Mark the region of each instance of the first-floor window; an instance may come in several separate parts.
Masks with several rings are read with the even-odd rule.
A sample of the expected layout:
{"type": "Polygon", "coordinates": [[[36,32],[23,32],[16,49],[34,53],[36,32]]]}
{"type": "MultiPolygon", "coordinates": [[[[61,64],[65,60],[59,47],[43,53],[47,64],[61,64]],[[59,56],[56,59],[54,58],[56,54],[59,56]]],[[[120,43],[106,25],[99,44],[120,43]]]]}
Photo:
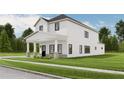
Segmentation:
{"type": "Polygon", "coordinates": [[[62,54],[62,44],[58,44],[58,53],[61,54],[62,54]]]}
{"type": "Polygon", "coordinates": [[[97,50],[97,47],[95,47],[95,50],[97,50]]]}
{"type": "Polygon", "coordinates": [[[82,54],[82,45],[79,45],[79,53],[82,54]]]}
{"type": "Polygon", "coordinates": [[[84,49],[85,53],[90,53],[90,46],[84,46],[84,49]]]}
{"type": "Polygon", "coordinates": [[[54,45],[49,45],[49,53],[52,54],[54,53],[54,45]]]}
{"type": "Polygon", "coordinates": [[[69,54],[72,54],[72,44],[69,44],[69,54]]]}
{"type": "Polygon", "coordinates": [[[103,50],[103,47],[100,48],[103,50]]]}

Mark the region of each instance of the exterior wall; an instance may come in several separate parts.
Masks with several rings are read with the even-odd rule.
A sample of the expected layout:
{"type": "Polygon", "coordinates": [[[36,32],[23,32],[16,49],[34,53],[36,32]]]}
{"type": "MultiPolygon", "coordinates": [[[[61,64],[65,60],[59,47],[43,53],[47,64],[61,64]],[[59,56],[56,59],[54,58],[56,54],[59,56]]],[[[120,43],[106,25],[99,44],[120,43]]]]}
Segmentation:
{"type": "MultiPolygon", "coordinates": [[[[45,20],[41,19],[36,26],[35,30],[36,29],[37,32],[39,30],[39,26],[42,25],[43,25],[44,32],[48,31],[48,32],[61,34],[63,35],[67,35],[68,39],[67,37],[67,43],[66,43],[59,41],[59,43],[63,44],[63,48],[62,46],[63,52],[62,50],[63,54],[67,55],[67,57],[75,57],[86,56],[97,55],[104,54],[104,44],[100,44],[99,42],[98,33],[96,32],[81,26],[67,20],[63,21],[60,21],[60,29],[59,31],[55,31],[55,23],[50,23],[48,24],[45,20]],[[90,46],[91,50],[90,48],[90,54],[85,54],[84,51],[84,47],[85,45],[90,46]],[[72,44],[73,46],[72,54],[68,54],[68,44],[72,44]],[[86,31],[89,32],[89,38],[85,38],[84,36],[84,32],[86,31]],[[82,45],[82,50],[83,50],[82,52],[84,53],[80,54],[79,51],[79,45],[82,45]],[[95,47],[97,47],[96,51],[95,48],[95,47]],[[100,48],[103,47],[103,49],[100,48]]],[[[42,45],[46,45],[46,53],[49,54],[49,44],[54,44],[54,42],[45,42],[47,43],[42,43],[42,45]]]]}
{"type": "Polygon", "coordinates": [[[48,30],[48,22],[41,18],[39,22],[37,24],[35,28],[35,31],[39,31],[39,26],[42,25],[43,25],[43,32],[47,32],[48,30]]]}
{"type": "MultiPolygon", "coordinates": [[[[62,44],[62,53],[63,55],[67,55],[67,42],[62,41],[58,41],[58,44],[62,44]]],[[[49,55],[49,45],[54,44],[55,44],[54,41],[49,41],[51,42],[45,42],[40,44],[42,45],[46,45],[46,54],[49,55]]]]}
{"type": "Polygon", "coordinates": [[[61,21],[59,22],[60,26],[59,31],[55,31],[55,23],[50,23],[49,26],[48,31],[54,33],[62,34],[63,35],[67,35],[67,27],[68,29],[67,25],[67,21],[61,21]]]}
{"type": "Polygon", "coordinates": [[[104,47],[104,45],[100,44],[99,43],[98,37],[98,33],[94,31],[92,31],[81,26],[77,25],[76,24],[69,21],[67,23],[67,29],[68,41],[67,39],[68,44],[72,44],[73,46],[72,45],[73,49],[73,53],[71,54],[66,55],[69,57],[85,56],[95,55],[104,54],[104,50],[103,52],[104,49],[102,51],[100,47],[102,46],[104,47]],[[91,49],[90,54],[85,54],[84,51],[84,47],[85,45],[90,46],[91,49]],[[83,47],[83,52],[81,55],[79,52],[79,45],[82,45],[83,47]],[[84,35],[84,31],[88,31],[89,33],[89,38],[85,38],[84,35]],[[95,47],[97,47],[97,50],[95,50],[95,47]]]}

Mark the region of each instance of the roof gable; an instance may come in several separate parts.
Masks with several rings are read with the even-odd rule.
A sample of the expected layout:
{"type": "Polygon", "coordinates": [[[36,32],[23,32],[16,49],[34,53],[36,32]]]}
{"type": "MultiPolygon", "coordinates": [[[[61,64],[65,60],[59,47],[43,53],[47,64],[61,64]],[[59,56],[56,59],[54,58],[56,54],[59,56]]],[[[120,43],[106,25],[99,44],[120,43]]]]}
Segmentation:
{"type": "Polygon", "coordinates": [[[40,18],[36,21],[36,22],[34,26],[35,27],[41,19],[46,20],[44,21],[48,22],[48,20],[42,17],[40,18]]]}
{"type": "MultiPolygon", "coordinates": [[[[48,20],[49,19],[42,18],[44,20],[48,22],[50,22],[57,21],[62,19],[66,19],[66,18],[71,20],[77,23],[79,24],[77,25],[80,25],[92,30],[96,32],[97,32],[95,29],[85,24],[84,24],[81,22],[70,17],[63,14],[61,14],[57,16],[48,20]]],[[[35,24],[34,26],[36,26],[38,22],[39,22],[41,18],[40,17],[39,19],[35,24]]]]}

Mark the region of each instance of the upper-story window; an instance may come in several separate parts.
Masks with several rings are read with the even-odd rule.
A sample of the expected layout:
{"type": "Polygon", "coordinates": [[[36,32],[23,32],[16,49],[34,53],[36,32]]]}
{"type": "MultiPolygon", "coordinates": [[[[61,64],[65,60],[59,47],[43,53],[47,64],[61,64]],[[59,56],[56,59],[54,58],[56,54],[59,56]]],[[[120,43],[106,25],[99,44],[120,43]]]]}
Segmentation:
{"type": "Polygon", "coordinates": [[[85,38],[89,38],[89,32],[85,31],[84,32],[85,38]]]}
{"type": "Polygon", "coordinates": [[[60,29],[59,25],[60,26],[58,21],[57,23],[56,21],[55,26],[55,31],[59,31],[59,27],[60,29]]]}
{"type": "Polygon", "coordinates": [[[39,31],[43,31],[43,25],[40,25],[39,27],[39,31]]]}

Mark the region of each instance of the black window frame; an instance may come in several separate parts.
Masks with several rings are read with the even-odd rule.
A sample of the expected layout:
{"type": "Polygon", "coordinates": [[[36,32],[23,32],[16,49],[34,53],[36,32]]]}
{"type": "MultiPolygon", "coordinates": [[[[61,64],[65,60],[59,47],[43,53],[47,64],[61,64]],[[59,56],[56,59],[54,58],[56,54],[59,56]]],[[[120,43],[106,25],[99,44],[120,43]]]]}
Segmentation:
{"type": "Polygon", "coordinates": [[[89,38],[89,32],[88,31],[84,31],[84,36],[85,38],[89,38]]]}
{"type": "Polygon", "coordinates": [[[41,45],[42,51],[46,51],[46,45],[42,45],[42,47],[41,45]]]}
{"type": "Polygon", "coordinates": [[[101,47],[101,50],[103,50],[103,47],[101,47]]]}
{"type": "Polygon", "coordinates": [[[84,53],[86,54],[90,54],[90,49],[91,51],[90,46],[86,45],[85,45],[84,48],[84,53]]]}
{"type": "Polygon", "coordinates": [[[55,45],[54,44],[50,44],[49,47],[49,54],[54,54],[55,50],[55,45]],[[53,50],[51,50],[51,47],[53,47],[53,50]],[[52,51],[53,51],[53,52],[52,53],[52,51]]]}
{"type": "Polygon", "coordinates": [[[82,51],[83,47],[82,45],[79,45],[79,53],[82,54],[83,53],[83,49],[82,51]]]}
{"type": "Polygon", "coordinates": [[[72,54],[73,50],[73,48],[72,44],[69,44],[68,46],[68,50],[69,54],[72,54]]]}
{"type": "Polygon", "coordinates": [[[39,31],[43,31],[43,25],[40,25],[39,27],[39,31]]]}
{"type": "Polygon", "coordinates": [[[62,54],[62,44],[58,44],[57,46],[58,52],[58,54],[62,54]]]}
{"type": "Polygon", "coordinates": [[[95,45],[95,50],[97,50],[97,47],[95,45]]]}
{"type": "Polygon", "coordinates": [[[56,22],[55,25],[55,31],[59,31],[60,27],[60,23],[58,22],[56,22]]]}

